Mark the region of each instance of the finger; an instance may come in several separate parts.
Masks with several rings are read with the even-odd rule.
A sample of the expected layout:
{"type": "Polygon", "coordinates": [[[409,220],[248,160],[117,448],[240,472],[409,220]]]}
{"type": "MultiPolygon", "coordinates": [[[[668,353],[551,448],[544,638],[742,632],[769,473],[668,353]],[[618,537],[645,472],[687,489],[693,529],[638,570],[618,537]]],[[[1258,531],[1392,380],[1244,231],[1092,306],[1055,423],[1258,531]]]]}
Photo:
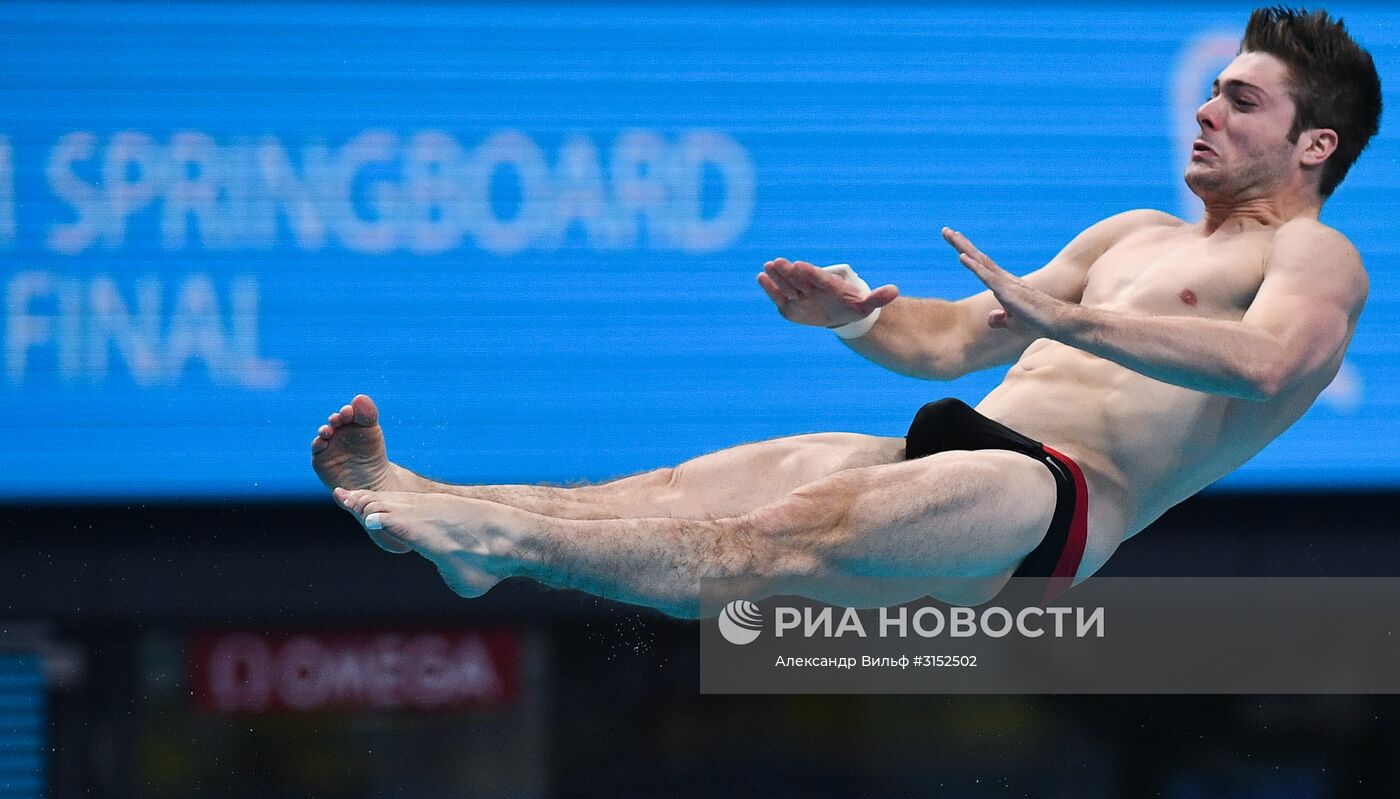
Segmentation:
{"type": "Polygon", "coordinates": [[[987,317],[987,323],[990,328],[1001,329],[1008,328],[1010,323],[1010,316],[1005,310],[992,310],[987,317]]]}
{"type": "Polygon", "coordinates": [[[976,247],[972,243],[965,235],[948,227],[944,227],[941,232],[944,240],[956,249],[961,252],[980,254],[976,247]]]}
{"type": "Polygon", "coordinates": [[[944,227],[943,232],[943,239],[952,245],[954,249],[961,253],[965,253],[979,260],[989,264],[995,263],[973,243],[971,239],[955,230],[944,227]]]}
{"type": "Polygon", "coordinates": [[[986,265],[969,254],[964,253],[959,255],[959,262],[975,275],[978,279],[990,288],[996,289],[996,274],[989,269],[986,265]]]}
{"type": "Polygon", "coordinates": [[[946,226],[941,229],[940,234],[945,241],[956,249],[962,250],[958,240],[959,234],[949,227],[946,226]]]}
{"type": "Polygon", "coordinates": [[[807,262],[799,261],[792,264],[787,273],[794,284],[804,291],[811,291],[820,289],[828,284],[824,279],[825,275],[817,266],[807,262]]]}
{"type": "Polygon", "coordinates": [[[803,278],[802,278],[800,265],[804,262],[790,262],[785,260],[776,266],[776,270],[779,275],[786,280],[799,291],[804,291],[807,287],[803,278]]]}
{"type": "Polygon", "coordinates": [[[783,273],[784,265],[786,262],[780,260],[774,264],[773,269],[766,269],[765,272],[774,283],[782,294],[789,300],[797,298],[801,294],[798,290],[783,273]]]}
{"type": "Polygon", "coordinates": [[[776,306],[781,309],[788,304],[789,300],[780,290],[774,281],[765,273],[760,273],[757,278],[758,282],[765,292],[776,306]]]}
{"type": "Polygon", "coordinates": [[[860,303],[861,309],[868,314],[876,309],[887,305],[899,296],[899,289],[891,283],[872,290],[860,303]]]}
{"type": "Polygon", "coordinates": [[[1015,285],[1020,280],[986,258],[978,259],[966,253],[959,256],[960,263],[973,272],[978,279],[992,290],[995,296],[1005,304],[1007,293],[1015,285]]]}

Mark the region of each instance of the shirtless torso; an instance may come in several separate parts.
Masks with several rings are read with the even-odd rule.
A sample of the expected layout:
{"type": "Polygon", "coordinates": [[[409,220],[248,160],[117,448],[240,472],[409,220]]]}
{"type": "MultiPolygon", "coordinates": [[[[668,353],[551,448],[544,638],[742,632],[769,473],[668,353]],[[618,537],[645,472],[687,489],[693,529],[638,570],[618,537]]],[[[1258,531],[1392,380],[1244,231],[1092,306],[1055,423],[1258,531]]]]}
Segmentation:
{"type": "MultiPolygon", "coordinates": [[[[1038,339],[1028,346],[1000,384],[977,406],[980,412],[1076,457],[1090,483],[1090,539],[1083,572],[1093,573],[1122,541],[1138,532],[1171,507],[1241,465],[1298,419],[1338,372],[1344,346],[1305,379],[1264,401],[1203,392],[1153,379],[1114,362],[1054,340],[1038,339]]],[[[1243,319],[1260,288],[1278,227],[1206,236],[1200,225],[1189,225],[1164,214],[1135,211],[1130,222],[1087,270],[1080,305],[1142,315],[1204,318],[1236,322],[1243,319]]],[[[1313,220],[1296,220],[1290,225],[1322,227],[1313,220]]],[[[1357,318],[1352,314],[1345,335],[1349,341],[1357,318]]]]}

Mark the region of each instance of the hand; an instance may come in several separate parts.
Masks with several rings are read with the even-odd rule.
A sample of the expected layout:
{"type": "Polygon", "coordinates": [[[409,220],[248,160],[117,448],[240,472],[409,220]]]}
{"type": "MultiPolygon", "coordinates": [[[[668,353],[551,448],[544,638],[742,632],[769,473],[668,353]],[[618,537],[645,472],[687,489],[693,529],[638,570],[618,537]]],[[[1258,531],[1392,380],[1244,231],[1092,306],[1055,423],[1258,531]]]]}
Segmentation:
{"type": "Polygon", "coordinates": [[[759,283],[785,319],[796,323],[831,328],[838,327],[863,319],[875,310],[888,304],[898,297],[898,288],[888,284],[867,292],[837,275],[802,261],[793,262],[780,258],[765,263],[764,272],[756,276],[759,283]]]}
{"type": "Polygon", "coordinates": [[[990,289],[1003,308],[989,312],[987,319],[988,327],[1029,331],[1049,337],[1056,331],[1073,306],[1057,299],[1003,269],[974,246],[963,234],[946,227],[942,231],[943,238],[960,253],[959,261],[990,289]]]}

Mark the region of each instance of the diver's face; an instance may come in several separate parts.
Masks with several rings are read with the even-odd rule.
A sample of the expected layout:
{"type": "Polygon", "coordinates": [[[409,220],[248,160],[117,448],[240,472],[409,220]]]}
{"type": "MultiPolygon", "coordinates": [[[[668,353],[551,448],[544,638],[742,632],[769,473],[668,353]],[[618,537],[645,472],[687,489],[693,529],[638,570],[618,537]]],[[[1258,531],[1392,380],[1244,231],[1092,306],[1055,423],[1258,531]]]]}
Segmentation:
{"type": "Polygon", "coordinates": [[[1284,183],[1301,168],[1299,161],[1300,145],[1287,139],[1297,110],[1288,90],[1288,68],[1280,59],[1267,54],[1246,51],[1237,57],[1219,75],[1212,88],[1212,96],[1198,108],[1196,116],[1201,132],[1193,147],[1185,178],[1192,191],[1206,201],[1238,201],[1266,195],[1284,183]]]}

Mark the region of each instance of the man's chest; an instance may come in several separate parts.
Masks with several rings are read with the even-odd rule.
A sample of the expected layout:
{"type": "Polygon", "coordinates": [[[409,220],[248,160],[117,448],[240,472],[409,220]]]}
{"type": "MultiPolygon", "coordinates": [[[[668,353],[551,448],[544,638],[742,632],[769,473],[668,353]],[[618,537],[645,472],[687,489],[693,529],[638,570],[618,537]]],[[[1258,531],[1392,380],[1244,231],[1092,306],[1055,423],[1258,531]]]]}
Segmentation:
{"type": "Polygon", "coordinates": [[[1107,250],[1089,270],[1082,305],[1157,315],[1196,316],[1220,319],[1238,319],[1248,307],[1262,282],[1266,240],[1261,238],[1223,244],[1197,241],[1183,243],[1179,238],[1122,243],[1107,250]]]}

